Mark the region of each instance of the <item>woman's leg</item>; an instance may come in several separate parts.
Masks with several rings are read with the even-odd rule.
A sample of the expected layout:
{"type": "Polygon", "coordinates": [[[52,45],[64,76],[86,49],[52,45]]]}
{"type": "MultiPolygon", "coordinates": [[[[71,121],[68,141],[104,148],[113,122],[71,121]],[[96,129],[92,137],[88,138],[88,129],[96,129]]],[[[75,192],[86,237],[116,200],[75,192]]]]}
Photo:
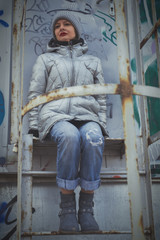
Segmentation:
{"type": "Polygon", "coordinates": [[[100,184],[100,173],[103,155],[104,141],[104,140],[100,126],[97,123],[93,122],[88,122],[90,123],[84,124],[81,128],[80,126],[81,142],[81,152],[80,175],[81,193],[80,191],[79,203],[78,220],[79,222],[81,227],[81,231],[87,231],[87,232],[91,231],[91,232],[95,231],[95,232],[99,231],[99,227],[94,217],[93,207],[94,205],[93,199],[94,195],[94,190],[98,188],[100,184]]]}
{"type": "Polygon", "coordinates": [[[81,137],[81,155],[80,170],[80,174],[81,188],[86,191],[93,191],[99,187],[100,183],[100,173],[102,162],[103,156],[104,142],[104,138],[100,127],[98,123],[93,122],[89,122],[81,126],[79,130],[81,137]]]}
{"type": "Polygon", "coordinates": [[[61,200],[60,206],[61,210],[59,214],[60,222],[59,231],[64,232],[75,232],[79,231],[79,227],[76,214],[76,205],[74,189],[76,188],[79,183],[78,171],[80,156],[80,137],[78,129],[70,123],[65,121],[61,121],[54,125],[54,126],[51,130],[50,135],[51,133],[51,139],[57,143],[57,183],[61,190],[60,194],[61,200]]]}
{"type": "Polygon", "coordinates": [[[64,194],[68,190],[74,190],[77,186],[79,183],[78,169],[79,165],[80,157],[80,135],[78,129],[72,124],[66,121],[61,121],[57,123],[56,123],[51,130],[50,135],[51,133],[51,139],[55,141],[57,144],[57,183],[59,187],[63,190],[64,188],[64,194]]]}

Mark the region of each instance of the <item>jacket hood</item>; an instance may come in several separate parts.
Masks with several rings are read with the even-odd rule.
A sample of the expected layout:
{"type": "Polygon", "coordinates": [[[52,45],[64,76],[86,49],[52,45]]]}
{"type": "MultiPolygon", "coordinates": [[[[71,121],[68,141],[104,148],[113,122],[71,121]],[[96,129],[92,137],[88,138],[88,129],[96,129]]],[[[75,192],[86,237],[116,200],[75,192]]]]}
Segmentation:
{"type": "Polygon", "coordinates": [[[76,40],[76,39],[69,42],[61,42],[56,40],[52,38],[47,45],[47,52],[53,52],[62,53],[60,54],[64,55],[67,47],[71,47],[76,50],[78,55],[80,55],[86,53],[88,50],[88,46],[86,42],[86,41],[81,38],[78,40],[76,40]]]}

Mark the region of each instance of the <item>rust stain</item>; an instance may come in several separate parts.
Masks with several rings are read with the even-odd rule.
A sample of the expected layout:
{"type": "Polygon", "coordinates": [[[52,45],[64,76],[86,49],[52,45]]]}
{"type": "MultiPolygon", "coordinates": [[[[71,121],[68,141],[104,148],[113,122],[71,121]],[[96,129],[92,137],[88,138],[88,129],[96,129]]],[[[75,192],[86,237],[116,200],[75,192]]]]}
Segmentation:
{"type": "Polygon", "coordinates": [[[120,83],[117,87],[116,92],[115,90],[116,94],[120,94],[122,97],[127,98],[131,97],[133,93],[133,88],[131,84],[129,84],[131,83],[125,80],[126,79],[122,79],[121,78],[120,83]]]}
{"type": "Polygon", "coordinates": [[[148,146],[152,144],[152,141],[149,135],[148,139],[147,143],[148,141],[148,146]]]}
{"type": "MultiPolygon", "coordinates": [[[[136,164],[137,172],[139,175],[139,165],[138,158],[136,158],[136,164]]],[[[136,146],[135,144],[135,148],[136,150],[136,146]]],[[[139,180],[140,181],[140,177],[139,180]]],[[[138,183],[140,184],[140,182],[138,183]]]]}
{"type": "MultiPolygon", "coordinates": [[[[125,78],[121,76],[120,77],[120,83],[117,88],[116,91],[117,94],[120,94],[122,98],[128,98],[132,96],[133,92],[133,87],[130,82],[130,71],[129,60],[127,57],[126,62],[126,67],[127,73],[125,78]]],[[[121,57],[122,56],[119,56],[119,62],[121,57]]]]}
{"type": "Polygon", "coordinates": [[[13,96],[14,93],[15,85],[13,81],[12,84],[11,90],[13,96]]]}
{"type": "Polygon", "coordinates": [[[21,214],[21,218],[23,222],[23,218],[24,220],[27,213],[23,210],[22,210],[21,214]]]}
{"type": "Polygon", "coordinates": [[[122,12],[125,17],[125,11],[124,2],[123,5],[122,12]]]}
{"type": "Polygon", "coordinates": [[[11,100],[11,110],[13,108],[14,104],[13,100],[12,102],[11,100]]]}
{"type": "Polygon", "coordinates": [[[141,212],[139,223],[140,228],[141,227],[143,233],[144,231],[143,218],[142,214],[141,212]]]}
{"type": "Polygon", "coordinates": [[[32,154],[33,146],[31,145],[29,145],[29,152],[31,152],[32,154]]]}
{"type": "Polygon", "coordinates": [[[25,148],[26,144],[27,143],[23,142],[23,148],[25,148]]]}
{"type": "MultiPolygon", "coordinates": [[[[131,226],[131,230],[133,233],[133,221],[132,208],[132,203],[130,198],[129,200],[130,210],[131,226]]],[[[131,197],[131,193],[129,191],[128,196],[129,194],[129,198],[131,197]]]]}
{"type": "Polygon", "coordinates": [[[49,102],[53,100],[63,98],[65,96],[61,94],[58,95],[58,93],[56,97],[50,96],[46,96],[46,102],[49,102]]]}
{"type": "Polygon", "coordinates": [[[18,33],[17,24],[14,24],[13,29],[13,34],[16,38],[18,33]]]}

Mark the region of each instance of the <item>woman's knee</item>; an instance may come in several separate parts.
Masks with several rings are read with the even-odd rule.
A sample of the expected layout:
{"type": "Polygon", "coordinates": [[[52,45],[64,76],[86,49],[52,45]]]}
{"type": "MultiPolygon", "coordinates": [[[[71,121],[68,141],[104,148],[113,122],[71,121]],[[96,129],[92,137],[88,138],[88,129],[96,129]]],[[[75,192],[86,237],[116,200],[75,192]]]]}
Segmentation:
{"type": "Polygon", "coordinates": [[[82,129],[81,130],[82,138],[84,143],[87,144],[88,144],[95,147],[102,146],[104,145],[104,139],[100,126],[96,123],[92,123],[92,122],[88,124],[82,129]]]}
{"type": "Polygon", "coordinates": [[[67,140],[72,142],[76,141],[76,143],[79,139],[79,132],[77,128],[72,124],[68,122],[64,121],[61,121],[54,125],[51,131],[51,138],[58,143],[59,142],[67,141],[67,140]]]}
{"type": "Polygon", "coordinates": [[[66,128],[64,129],[65,128],[61,129],[61,130],[58,137],[58,142],[65,142],[66,146],[67,145],[73,146],[76,145],[80,143],[80,135],[78,129],[73,126],[73,127],[66,128]]]}

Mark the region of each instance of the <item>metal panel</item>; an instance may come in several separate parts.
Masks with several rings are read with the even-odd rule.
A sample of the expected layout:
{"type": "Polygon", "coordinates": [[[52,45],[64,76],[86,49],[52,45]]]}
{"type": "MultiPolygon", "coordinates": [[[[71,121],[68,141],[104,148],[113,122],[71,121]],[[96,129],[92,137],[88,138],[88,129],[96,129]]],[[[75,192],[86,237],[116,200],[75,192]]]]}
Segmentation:
{"type": "Polygon", "coordinates": [[[12,80],[11,109],[11,136],[10,134],[11,143],[17,143],[19,134],[19,117],[21,113],[20,114],[21,91],[21,87],[22,83],[21,80],[23,58],[21,58],[23,42],[23,31],[22,33],[23,19],[24,12],[23,9],[25,0],[14,0],[13,15],[13,32],[12,53],[12,80]]]}
{"type": "Polygon", "coordinates": [[[11,57],[11,41],[12,19],[12,1],[6,1],[0,0],[0,41],[1,45],[0,52],[0,75],[1,73],[0,80],[0,137],[1,135],[0,142],[0,162],[3,166],[4,165],[6,161],[7,151],[8,141],[9,127],[10,105],[10,79],[11,57]]]}
{"type": "MultiPolygon", "coordinates": [[[[140,177],[138,171],[138,158],[136,146],[136,142],[135,125],[133,117],[134,116],[133,105],[132,97],[131,92],[124,92],[123,96],[121,94],[122,102],[123,119],[124,127],[125,144],[126,152],[126,160],[128,176],[128,184],[130,207],[131,221],[132,235],[132,239],[145,239],[144,232],[142,209],[141,194],[140,181],[140,177]]],[[[128,87],[130,90],[130,73],[129,56],[127,34],[127,29],[125,11],[124,13],[125,7],[123,0],[120,1],[116,0],[115,3],[116,19],[116,23],[118,47],[119,74],[120,78],[120,83],[126,86],[126,90],[128,87]]]]}
{"type": "MultiPolygon", "coordinates": [[[[33,177],[31,176],[23,176],[22,182],[22,186],[26,186],[21,188],[23,189],[18,189],[18,195],[20,190],[21,192],[22,190],[22,209],[21,213],[22,225],[22,231],[32,231],[32,183],[33,177]]],[[[23,138],[23,159],[22,174],[26,171],[31,171],[32,169],[32,165],[33,143],[33,139],[31,135],[24,135],[23,138]]],[[[32,238],[33,237],[28,237],[27,240],[31,240],[32,238]]]]}
{"type": "MultiPolygon", "coordinates": [[[[159,81],[159,88],[160,86],[160,50],[159,43],[158,30],[158,26],[155,31],[155,41],[156,47],[157,63],[158,77],[159,81]]],[[[152,12],[153,24],[159,26],[160,28],[160,19],[157,21],[156,11],[155,0],[152,0],[151,2],[152,8],[152,12]]]]}
{"type": "MultiPolygon", "coordinates": [[[[148,227],[151,231],[151,239],[155,239],[154,227],[152,201],[151,177],[150,166],[150,161],[148,153],[149,135],[148,113],[147,106],[147,101],[146,97],[139,99],[140,116],[141,122],[141,126],[140,141],[141,147],[139,155],[141,154],[141,160],[144,165],[144,167],[146,174],[146,178],[145,180],[146,184],[143,189],[145,189],[146,193],[146,206],[148,217],[147,223],[148,227]]],[[[140,36],[139,32],[140,28],[140,15],[139,11],[136,11],[130,20],[130,24],[133,24],[133,28],[129,30],[130,34],[132,32],[133,41],[135,41],[135,55],[137,70],[136,75],[137,73],[137,79],[138,83],[142,84],[144,84],[144,74],[143,75],[144,68],[142,59],[142,55],[140,49],[140,36]]],[[[134,9],[138,9],[138,5],[139,3],[135,1],[136,2],[131,2],[133,3],[128,6],[129,15],[133,10],[134,9]]],[[[142,86],[142,87],[143,88],[145,85],[142,86]]],[[[159,90],[158,87],[157,90],[159,90]]]]}

